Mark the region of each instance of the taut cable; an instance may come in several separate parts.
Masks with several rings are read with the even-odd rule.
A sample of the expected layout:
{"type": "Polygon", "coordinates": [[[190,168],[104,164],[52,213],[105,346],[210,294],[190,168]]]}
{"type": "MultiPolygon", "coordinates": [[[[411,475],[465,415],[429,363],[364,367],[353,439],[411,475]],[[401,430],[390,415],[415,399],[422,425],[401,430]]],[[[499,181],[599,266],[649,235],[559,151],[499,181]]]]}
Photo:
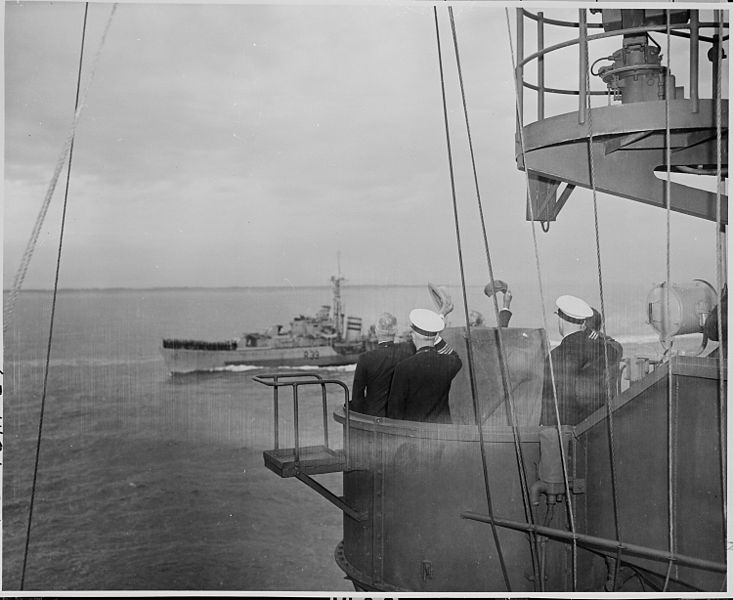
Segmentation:
{"type": "MultiPolygon", "coordinates": [[[[665,192],[666,234],[666,272],[665,295],[665,329],[670,326],[671,321],[670,304],[671,280],[671,152],[670,95],[673,91],[670,85],[671,77],[670,62],[671,58],[670,11],[666,9],[666,61],[665,84],[665,157],[666,169],[665,192]]],[[[674,427],[673,408],[674,404],[671,341],[669,347],[667,379],[668,388],[667,425],[668,438],[667,443],[668,523],[668,544],[670,554],[674,554],[675,545],[674,540],[675,533],[674,526],[674,427]]],[[[664,586],[662,591],[666,592],[670,581],[672,562],[670,560],[670,567],[665,578],[664,586]]]]}
{"type": "MultiPolygon", "coordinates": [[[[600,305],[603,356],[604,361],[606,392],[605,402],[607,413],[607,427],[614,522],[616,539],[621,541],[619,514],[618,487],[612,401],[615,395],[612,390],[609,364],[605,309],[605,305],[598,210],[598,197],[596,185],[593,124],[592,97],[588,92],[586,102],[589,171],[593,202],[593,211],[596,255],[600,305]]],[[[614,564],[613,589],[615,591],[620,565],[620,549],[614,564]]],[[[585,65],[589,65],[589,47],[587,35],[583,39],[582,50],[585,54],[585,65]]],[[[590,93],[590,69],[587,69],[584,75],[586,83],[586,90],[590,93]]]]}
{"type": "MultiPolygon", "coordinates": [[[[52,345],[59,276],[68,201],[68,195],[72,161],[74,141],[72,136],[69,146],[69,157],[58,249],[48,338],[44,374],[38,430],[35,454],[32,486],[29,507],[28,518],[20,585],[20,590],[24,589],[35,496],[37,487],[37,480],[44,419],[48,379],[50,367],[50,356],[52,345]]],[[[78,113],[85,39],[89,3],[86,2],[84,12],[75,103],[75,114],[78,113]]]]}
{"type": "Polygon", "coordinates": [[[485,489],[489,514],[492,520],[491,527],[507,591],[512,591],[502,549],[493,515],[493,505],[489,480],[483,432],[478,404],[473,366],[470,332],[470,324],[468,320],[468,313],[460,231],[457,206],[454,175],[445,88],[437,8],[434,6],[434,14],[441,84],[443,109],[449,168],[458,252],[467,330],[467,348],[469,363],[469,375],[476,422],[478,430],[485,489]]]}
{"type": "MultiPolygon", "coordinates": [[[[497,327],[497,336],[500,368],[506,408],[513,434],[513,439],[525,515],[528,522],[534,524],[533,516],[531,507],[529,487],[521,444],[521,438],[518,430],[514,400],[512,395],[501,327],[497,327]]],[[[494,282],[493,269],[481,201],[474,150],[473,146],[458,44],[455,22],[452,7],[448,8],[450,20],[463,109],[472,167],[473,176],[483,235],[490,280],[494,282]]],[[[544,590],[544,583],[539,575],[539,558],[536,534],[530,531],[529,537],[535,581],[539,581],[540,591],[544,590]]],[[[497,294],[492,295],[497,325],[499,316],[497,294]]],[[[479,412],[479,426],[483,425],[483,417],[479,412]]],[[[466,305],[466,321],[469,328],[468,309],[466,305]]]]}
{"type": "MultiPolygon", "coordinates": [[[[511,23],[508,10],[506,7],[505,12],[515,86],[515,103],[517,115],[517,127],[521,150],[522,160],[524,167],[530,217],[535,263],[538,282],[538,289],[542,311],[542,318],[544,330],[549,331],[542,280],[542,272],[538,246],[535,221],[529,179],[528,166],[526,162],[526,149],[523,131],[523,110],[519,100],[519,90],[522,83],[518,77],[518,72],[511,32],[511,23]]],[[[562,467],[568,507],[570,526],[573,536],[572,546],[573,558],[572,576],[573,580],[573,592],[577,587],[577,543],[575,537],[575,519],[572,499],[569,486],[569,479],[566,453],[562,442],[563,430],[559,413],[557,394],[557,389],[549,338],[545,335],[545,352],[548,361],[554,408],[558,426],[558,435],[562,467]]],[[[518,9],[517,19],[521,18],[522,9],[518,9]]]]}
{"type": "Polygon", "coordinates": [[[9,294],[7,302],[4,307],[3,329],[6,333],[13,313],[17,297],[21,289],[45,219],[50,203],[66,160],[70,153],[73,141],[85,103],[107,36],[117,4],[113,4],[109,17],[90,71],[90,75],[80,101],[77,104],[72,124],[61,153],[58,159],[50,182],[20,263],[15,275],[14,282],[9,294]]]}
{"type": "Polygon", "coordinates": [[[723,322],[722,291],[725,271],[723,264],[725,253],[723,249],[725,227],[722,223],[722,199],[723,189],[722,164],[722,86],[721,82],[722,64],[723,17],[723,11],[715,11],[717,23],[716,66],[715,72],[718,76],[715,82],[716,90],[716,240],[716,270],[717,298],[716,315],[717,319],[719,348],[718,353],[718,377],[719,387],[718,396],[719,442],[721,469],[721,491],[723,522],[727,524],[727,445],[726,422],[727,412],[725,398],[725,382],[723,375],[726,366],[727,354],[727,323],[723,322]]]}

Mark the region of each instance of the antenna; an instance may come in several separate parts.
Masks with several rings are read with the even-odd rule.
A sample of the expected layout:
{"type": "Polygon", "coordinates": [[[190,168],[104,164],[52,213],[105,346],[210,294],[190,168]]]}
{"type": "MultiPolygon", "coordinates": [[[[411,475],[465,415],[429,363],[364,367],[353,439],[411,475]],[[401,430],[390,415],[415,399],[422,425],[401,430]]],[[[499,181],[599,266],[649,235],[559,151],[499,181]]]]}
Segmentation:
{"type": "Polygon", "coordinates": [[[341,299],[341,285],[343,278],[341,274],[340,262],[341,255],[340,251],[337,251],[337,276],[332,276],[331,278],[333,295],[333,317],[335,324],[336,331],[338,340],[341,340],[344,332],[343,327],[343,305],[341,299]]]}

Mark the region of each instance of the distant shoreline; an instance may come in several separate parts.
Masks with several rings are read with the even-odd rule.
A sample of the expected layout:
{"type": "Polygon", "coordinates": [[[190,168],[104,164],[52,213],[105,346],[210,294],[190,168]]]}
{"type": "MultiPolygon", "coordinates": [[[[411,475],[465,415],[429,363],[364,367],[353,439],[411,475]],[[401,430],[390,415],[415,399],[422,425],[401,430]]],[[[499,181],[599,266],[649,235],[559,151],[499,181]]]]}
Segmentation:
{"type": "MultiPolygon", "coordinates": [[[[73,292],[94,291],[101,292],[124,291],[204,291],[212,290],[217,291],[248,290],[262,290],[271,289],[275,290],[296,289],[330,289],[330,285],[319,284],[321,285],[305,284],[307,285],[263,285],[241,286],[180,286],[158,287],[99,287],[77,288],[59,288],[58,292],[73,292]]],[[[385,287],[383,288],[398,287],[410,287],[421,288],[427,284],[350,284],[343,289],[385,287]]],[[[35,293],[48,292],[53,292],[53,288],[30,288],[19,290],[23,292],[31,292],[35,293]]],[[[10,289],[5,288],[2,293],[10,293],[10,289]]],[[[468,287],[483,287],[478,285],[468,287]]]]}
{"type": "MultiPolygon", "coordinates": [[[[222,291],[247,290],[276,290],[299,289],[330,289],[330,284],[313,284],[291,285],[284,285],[219,286],[180,286],[128,287],[71,287],[59,288],[58,292],[105,292],[128,291],[222,291]]],[[[386,284],[372,283],[348,283],[343,286],[344,291],[359,288],[392,288],[396,287],[411,288],[423,288],[427,286],[427,282],[423,283],[390,283],[386,284]]],[[[638,287],[638,282],[620,281],[604,281],[604,287],[638,287]]],[[[19,290],[23,293],[43,293],[52,292],[53,288],[28,288],[19,290]]],[[[524,287],[535,286],[537,282],[517,281],[512,283],[512,287],[524,287]]],[[[459,283],[436,283],[436,285],[451,288],[461,288],[459,283]]],[[[467,285],[468,289],[483,289],[484,283],[467,285]]],[[[13,290],[4,288],[3,293],[9,293],[13,290]]]]}

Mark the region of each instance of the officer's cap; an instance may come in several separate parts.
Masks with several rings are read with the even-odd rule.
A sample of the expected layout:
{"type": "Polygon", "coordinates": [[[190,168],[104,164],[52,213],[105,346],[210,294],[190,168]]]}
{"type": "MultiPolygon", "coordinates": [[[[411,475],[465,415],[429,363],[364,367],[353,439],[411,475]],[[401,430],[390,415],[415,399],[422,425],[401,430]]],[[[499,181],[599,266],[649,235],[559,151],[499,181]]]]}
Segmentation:
{"type": "Polygon", "coordinates": [[[426,309],[415,309],[410,312],[409,317],[412,329],[419,334],[428,337],[432,337],[436,335],[445,328],[445,322],[443,317],[433,311],[426,309]]]}
{"type": "Polygon", "coordinates": [[[586,319],[593,316],[593,309],[583,300],[574,296],[568,295],[563,295],[556,299],[557,313],[560,318],[571,323],[578,324],[584,323],[586,319]]]}

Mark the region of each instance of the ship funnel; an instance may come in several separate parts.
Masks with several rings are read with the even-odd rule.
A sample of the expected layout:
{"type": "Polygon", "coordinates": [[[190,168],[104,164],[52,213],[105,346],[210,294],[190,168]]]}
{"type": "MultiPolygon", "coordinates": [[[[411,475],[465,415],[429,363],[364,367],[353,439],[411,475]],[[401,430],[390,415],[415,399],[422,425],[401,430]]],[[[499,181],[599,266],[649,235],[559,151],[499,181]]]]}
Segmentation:
{"type": "Polygon", "coordinates": [[[358,317],[353,316],[349,316],[347,319],[346,335],[345,337],[346,341],[358,341],[361,337],[362,323],[362,319],[358,317]]]}

